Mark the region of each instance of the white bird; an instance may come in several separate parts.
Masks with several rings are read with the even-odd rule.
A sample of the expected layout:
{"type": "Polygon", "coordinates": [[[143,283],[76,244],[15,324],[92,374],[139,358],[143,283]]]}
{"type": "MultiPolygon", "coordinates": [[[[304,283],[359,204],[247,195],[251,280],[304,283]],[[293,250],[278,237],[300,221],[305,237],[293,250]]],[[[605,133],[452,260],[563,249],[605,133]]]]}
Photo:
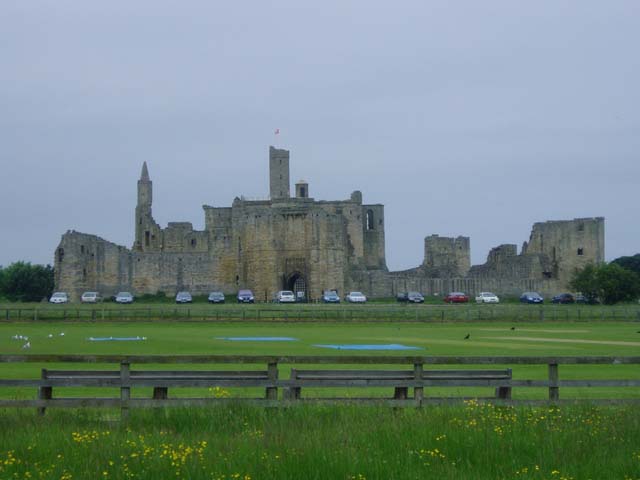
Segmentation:
{"type": "Polygon", "coordinates": [[[25,343],[22,347],[23,349],[27,349],[31,348],[30,342],[25,343]]]}
{"type": "Polygon", "coordinates": [[[59,334],[61,335],[59,336],[63,336],[66,334],[63,332],[59,334]]]}
{"type": "Polygon", "coordinates": [[[49,334],[48,337],[49,338],[53,338],[53,334],[49,334]]]}

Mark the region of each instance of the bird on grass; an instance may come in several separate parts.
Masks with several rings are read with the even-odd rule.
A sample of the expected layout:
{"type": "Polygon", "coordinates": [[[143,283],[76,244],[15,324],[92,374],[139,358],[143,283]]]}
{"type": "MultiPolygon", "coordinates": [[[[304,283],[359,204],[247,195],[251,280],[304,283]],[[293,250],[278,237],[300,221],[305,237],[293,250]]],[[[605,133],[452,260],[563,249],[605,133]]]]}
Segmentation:
{"type": "Polygon", "coordinates": [[[31,348],[31,346],[30,342],[27,341],[22,347],[23,349],[27,349],[31,348]]]}
{"type": "Polygon", "coordinates": [[[469,339],[470,338],[470,334],[469,333],[463,338],[465,339],[469,339]]]}
{"type": "Polygon", "coordinates": [[[516,329],[515,325],[514,327],[513,325],[510,329],[511,331],[512,329],[512,331],[516,329]]]}

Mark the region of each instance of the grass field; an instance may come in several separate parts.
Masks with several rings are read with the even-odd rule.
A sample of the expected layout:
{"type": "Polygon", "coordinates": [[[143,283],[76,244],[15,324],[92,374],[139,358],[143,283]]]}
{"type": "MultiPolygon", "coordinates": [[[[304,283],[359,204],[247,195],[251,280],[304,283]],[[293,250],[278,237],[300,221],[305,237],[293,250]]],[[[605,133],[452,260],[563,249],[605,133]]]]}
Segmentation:
{"type": "MultiPolygon", "coordinates": [[[[232,405],[189,409],[132,410],[128,423],[118,421],[118,412],[107,410],[50,410],[44,418],[29,410],[0,410],[0,478],[86,479],[101,478],[128,479],[188,478],[195,479],[425,479],[640,479],[640,414],[636,406],[595,407],[585,403],[557,408],[499,407],[468,402],[464,407],[427,407],[420,410],[354,406],[307,406],[271,409],[232,405]]],[[[640,324],[630,321],[618,322],[550,321],[421,323],[392,321],[383,323],[197,322],[86,322],[0,322],[0,352],[4,354],[42,353],[87,354],[191,354],[368,355],[556,355],[638,355],[640,351],[640,324]],[[418,347],[422,350],[365,352],[326,350],[316,344],[392,344],[418,347]],[[228,341],[221,337],[287,336],[298,340],[289,342],[228,341]],[[89,337],[147,337],[143,342],[89,342],[89,337]],[[28,336],[32,347],[26,352],[14,335],[28,336]]],[[[561,367],[562,378],[640,378],[640,369],[632,365],[579,365],[561,367]]],[[[638,388],[562,389],[562,397],[639,398],[638,388]]],[[[42,364],[0,364],[0,378],[37,378],[42,364]]],[[[546,378],[545,366],[514,366],[514,378],[546,378]]],[[[545,389],[514,390],[514,398],[545,398],[545,389]]],[[[2,397],[34,397],[35,391],[5,390],[2,397]]]]}
{"type": "MultiPolygon", "coordinates": [[[[184,354],[237,355],[380,355],[529,356],[639,355],[640,351],[640,325],[634,322],[525,322],[511,323],[489,322],[422,323],[394,322],[368,324],[364,323],[306,323],[250,322],[244,323],[156,322],[80,322],[0,322],[0,352],[7,354],[118,354],[161,355],[184,354]],[[385,351],[368,351],[334,350],[318,347],[327,344],[398,344],[419,348],[415,350],[385,351]],[[224,337],[293,337],[296,341],[276,342],[250,341],[229,341],[224,337]],[[145,341],[101,342],[88,341],[92,337],[146,337],[145,341]],[[17,335],[27,336],[31,345],[29,351],[22,348],[24,341],[12,339],[17,335]]],[[[602,379],[611,378],[640,378],[640,369],[633,365],[571,365],[562,367],[562,379],[576,378],[602,379]]],[[[563,397],[619,398],[640,395],[637,388],[563,389],[563,397]]],[[[38,378],[41,368],[57,368],[49,365],[30,363],[0,364],[0,378],[38,378]]],[[[543,379],[547,377],[546,365],[518,365],[512,367],[514,378],[543,379]]],[[[514,398],[545,398],[545,389],[514,389],[514,398]]],[[[34,391],[5,389],[1,396],[34,396],[34,391]]],[[[191,391],[184,389],[180,394],[187,395],[191,391]]],[[[289,374],[284,368],[280,376],[289,374]]]]}

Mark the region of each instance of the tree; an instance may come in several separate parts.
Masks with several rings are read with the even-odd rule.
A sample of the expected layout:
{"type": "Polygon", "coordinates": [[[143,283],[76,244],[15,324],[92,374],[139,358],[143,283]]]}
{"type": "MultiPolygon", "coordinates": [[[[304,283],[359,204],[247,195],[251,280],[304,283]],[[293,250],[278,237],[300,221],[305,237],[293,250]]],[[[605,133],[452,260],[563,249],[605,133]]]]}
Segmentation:
{"type": "Polygon", "coordinates": [[[609,264],[594,265],[592,264],[587,265],[582,269],[576,271],[570,283],[571,288],[582,293],[589,300],[595,300],[596,298],[607,304],[612,304],[623,301],[632,301],[636,299],[640,296],[640,275],[613,262],[609,264]]]}
{"type": "Polygon", "coordinates": [[[39,265],[32,265],[28,262],[16,262],[3,269],[0,275],[0,296],[6,297],[9,301],[39,301],[50,296],[54,286],[54,279],[53,268],[49,265],[45,266],[39,265]]]}
{"type": "Polygon", "coordinates": [[[626,256],[620,257],[612,261],[611,263],[617,264],[626,269],[633,271],[640,276],[640,254],[636,254],[632,256],[626,256]]]}

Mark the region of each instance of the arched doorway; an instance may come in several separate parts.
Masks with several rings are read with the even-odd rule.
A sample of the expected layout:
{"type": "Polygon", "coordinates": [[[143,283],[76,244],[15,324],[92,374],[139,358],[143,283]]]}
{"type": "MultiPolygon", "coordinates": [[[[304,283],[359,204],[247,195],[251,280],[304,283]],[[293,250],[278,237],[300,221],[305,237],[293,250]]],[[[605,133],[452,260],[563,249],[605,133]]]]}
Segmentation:
{"type": "Polygon", "coordinates": [[[288,277],[286,284],[286,289],[293,291],[297,301],[307,301],[308,293],[308,288],[306,280],[303,274],[299,272],[297,272],[288,277]]]}

